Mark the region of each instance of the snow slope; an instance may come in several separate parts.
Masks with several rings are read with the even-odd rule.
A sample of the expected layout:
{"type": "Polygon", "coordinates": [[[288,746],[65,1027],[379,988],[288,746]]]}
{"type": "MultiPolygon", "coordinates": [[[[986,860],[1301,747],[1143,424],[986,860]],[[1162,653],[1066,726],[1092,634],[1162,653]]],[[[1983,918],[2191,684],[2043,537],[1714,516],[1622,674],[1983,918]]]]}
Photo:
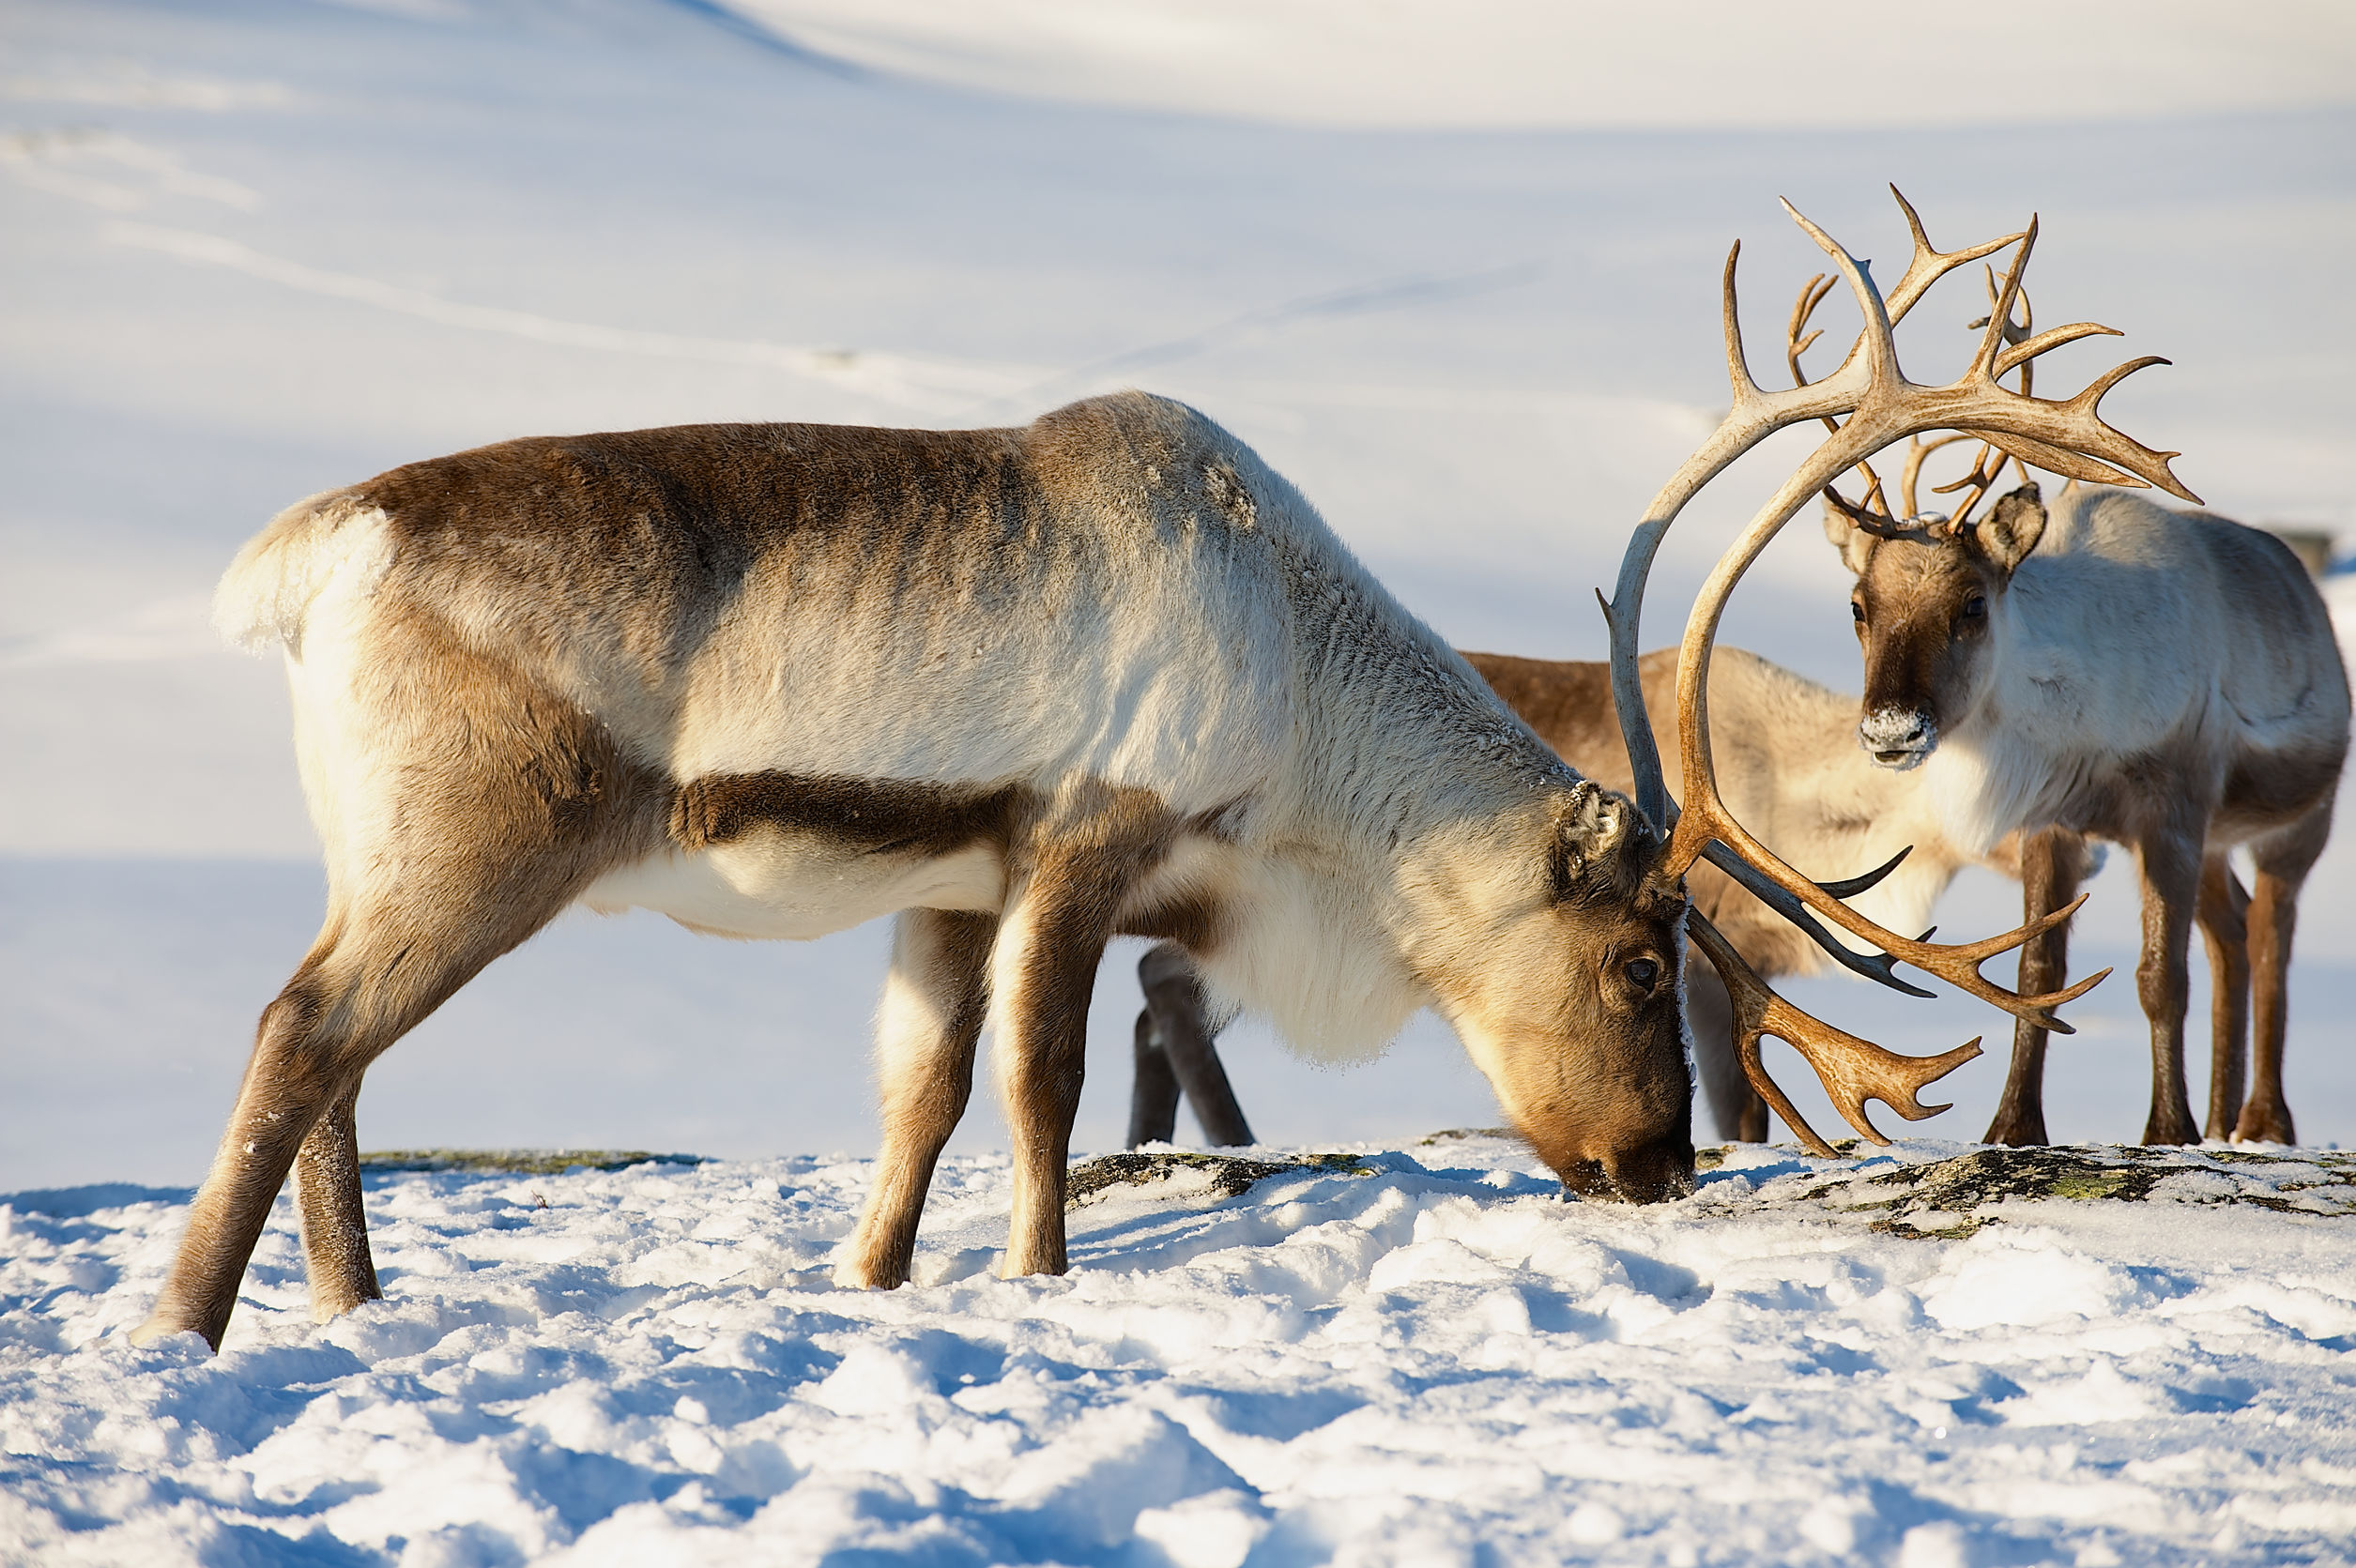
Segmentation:
{"type": "Polygon", "coordinates": [[[1640,8],[1578,0],[1454,0],[1447,5],[1372,7],[1342,0],[727,0],[731,9],[834,55],[897,73],[1051,99],[1160,108],[1263,121],[1360,127],[1774,127],[1975,125],[2025,118],[2046,122],[2344,105],[2356,94],[2356,30],[2333,0],[2269,0],[2227,9],[2197,0],[2016,0],[1896,11],[1860,0],[1821,0],[1803,14],[1718,0],[1658,0],[1640,8]]]}
{"type": "Polygon", "coordinates": [[[2356,1167],[2180,1153],[2127,1164],[2069,1163],[2042,1185],[2077,1197],[2003,1198],[1920,1174],[1950,1144],[1819,1167],[1769,1149],[1742,1149],[1685,1202],[1644,1210],[1568,1203],[1514,1145],[1471,1136],[1359,1155],[1356,1171],[1290,1172],[1222,1200],[1196,1174],[1109,1191],[1073,1211],[1075,1272],[1060,1280],[991,1278],[1007,1207],[1003,1161],[956,1158],[941,1173],[912,1286],[893,1294],[832,1290],[822,1269],[863,1194],[863,1165],[808,1158],[546,1176],[389,1175],[369,1180],[390,1299],[315,1331],[304,1317],[293,1224],[282,1206],[221,1359],[191,1338],[142,1353],[122,1346],[161,1275],[180,1194],[113,1187],[0,1202],[0,1560],[54,1564],[1086,1563],[1209,1568],[1300,1563],[2151,1563],[2347,1561],[2356,1532],[2356,1167]]]}

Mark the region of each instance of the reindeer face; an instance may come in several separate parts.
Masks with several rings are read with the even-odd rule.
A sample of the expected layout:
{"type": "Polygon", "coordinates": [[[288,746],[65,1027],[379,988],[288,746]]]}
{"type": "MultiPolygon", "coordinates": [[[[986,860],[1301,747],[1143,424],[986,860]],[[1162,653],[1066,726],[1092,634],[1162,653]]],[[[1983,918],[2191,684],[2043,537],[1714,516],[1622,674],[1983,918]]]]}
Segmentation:
{"type": "Polygon", "coordinates": [[[1626,800],[1583,784],[1572,792],[1568,812],[1548,827],[1553,844],[1528,881],[1486,913],[1448,1011],[1517,1129],[1572,1191],[1585,1196],[1650,1203],[1692,1191],[1691,1083],[1683,1012],[1683,922],[1688,904],[1682,886],[1653,875],[1661,848],[1626,800]]]}
{"type": "Polygon", "coordinates": [[[1856,576],[1850,608],[1864,657],[1864,689],[1859,732],[1860,743],[1880,765],[1904,771],[1919,765],[1935,751],[1943,728],[1951,728],[1978,705],[1985,684],[1992,636],[2012,572],[2042,536],[2044,514],[2033,483],[2005,497],[1988,518],[1958,528],[1934,524],[1872,533],[1835,512],[1828,512],[1827,530],[1856,576]]]}

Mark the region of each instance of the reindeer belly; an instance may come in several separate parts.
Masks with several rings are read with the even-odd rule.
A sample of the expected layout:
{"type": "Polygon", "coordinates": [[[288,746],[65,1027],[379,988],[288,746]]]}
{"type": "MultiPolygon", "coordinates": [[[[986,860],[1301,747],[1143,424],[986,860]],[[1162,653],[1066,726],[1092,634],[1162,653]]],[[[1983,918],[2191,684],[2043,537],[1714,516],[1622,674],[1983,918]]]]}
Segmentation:
{"type": "Polygon", "coordinates": [[[669,850],[604,875],[581,894],[581,902],[603,913],[635,907],[655,910],[699,933],[741,938],[811,939],[910,907],[996,911],[1003,899],[1003,864],[994,845],[974,844],[944,855],[877,851],[818,833],[760,829],[714,847],[692,851],[669,850]]]}

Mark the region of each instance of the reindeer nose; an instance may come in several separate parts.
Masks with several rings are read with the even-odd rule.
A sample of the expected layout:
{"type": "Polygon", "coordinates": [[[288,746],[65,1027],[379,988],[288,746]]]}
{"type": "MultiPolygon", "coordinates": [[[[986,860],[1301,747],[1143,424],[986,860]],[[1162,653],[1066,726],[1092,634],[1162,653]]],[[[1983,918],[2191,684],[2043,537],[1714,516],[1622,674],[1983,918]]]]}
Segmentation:
{"type": "Polygon", "coordinates": [[[1935,726],[1927,715],[1919,710],[1883,708],[1864,716],[1859,726],[1859,742],[1883,766],[1910,768],[1931,751],[1935,740],[1935,726]]]}

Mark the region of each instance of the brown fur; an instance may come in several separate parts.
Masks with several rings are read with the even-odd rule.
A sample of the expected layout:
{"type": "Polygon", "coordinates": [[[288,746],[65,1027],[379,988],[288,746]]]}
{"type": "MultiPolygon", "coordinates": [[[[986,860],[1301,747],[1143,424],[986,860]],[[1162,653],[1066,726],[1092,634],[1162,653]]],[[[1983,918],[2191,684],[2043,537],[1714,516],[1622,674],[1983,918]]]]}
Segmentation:
{"type": "Polygon", "coordinates": [[[705,776],[679,786],[670,814],[670,833],[682,849],[696,850],[737,840],[757,825],[814,833],[876,853],[941,856],[978,841],[1005,845],[1027,804],[1024,792],[1012,786],[980,788],[900,780],[866,780],[763,772],[705,776]]]}

